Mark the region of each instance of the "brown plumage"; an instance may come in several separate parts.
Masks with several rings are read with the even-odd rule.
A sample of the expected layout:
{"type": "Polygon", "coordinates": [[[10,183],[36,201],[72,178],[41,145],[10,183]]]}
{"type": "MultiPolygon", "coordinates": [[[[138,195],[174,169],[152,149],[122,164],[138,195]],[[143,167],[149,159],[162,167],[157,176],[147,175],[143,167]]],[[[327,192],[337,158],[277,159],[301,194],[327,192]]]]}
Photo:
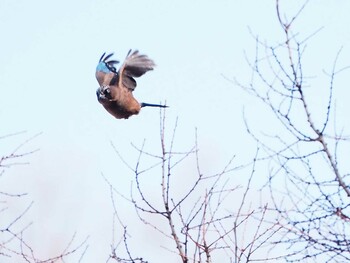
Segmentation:
{"type": "Polygon", "coordinates": [[[141,55],[137,50],[133,51],[129,50],[124,62],[117,72],[114,65],[120,62],[119,61],[113,60],[108,60],[114,53],[110,54],[105,57],[105,52],[101,57],[96,70],[96,78],[100,86],[96,92],[98,101],[103,105],[106,110],[116,118],[120,119],[123,118],[127,119],[131,116],[139,113],[142,107],[148,106],[157,107],[168,107],[163,105],[144,103],[139,103],[133,96],[132,92],[136,88],[137,84],[134,78],[140,77],[148,71],[153,70],[155,63],[145,55],[141,55]]]}

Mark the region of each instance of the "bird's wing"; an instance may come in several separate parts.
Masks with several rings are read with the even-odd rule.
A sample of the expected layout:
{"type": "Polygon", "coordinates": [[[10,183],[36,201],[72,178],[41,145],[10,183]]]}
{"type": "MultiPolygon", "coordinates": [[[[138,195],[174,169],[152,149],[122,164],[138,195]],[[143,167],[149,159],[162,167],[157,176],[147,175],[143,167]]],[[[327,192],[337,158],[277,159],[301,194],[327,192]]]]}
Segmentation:
{"type": "Polygon", "coordinates": [[[119,77],[118,82],[118,86],[122,87],[123,86],[127,88],[132,91],[135,89],[137,84],[134,78],[140,77],[148,71],[153,70],[155,63],[149,58],[145,55],[141,55],[138,50],[133,51],[130,49],[123,64],[120,68],[118,72],[119,77]]]}
{"type": "Polygon", "coordinates": [[[105,57],[106,53],[104,53],[101,57],[97,66],[95,75],[98,82],[100,86],[105,86],[109,85],[112,79],[116,77],[117,73],[116,69],[114,65],[119,63],[119,61],[115,60],[109,60],[113,55],[113,53],[110,54],[106,56],[105,57]]]}

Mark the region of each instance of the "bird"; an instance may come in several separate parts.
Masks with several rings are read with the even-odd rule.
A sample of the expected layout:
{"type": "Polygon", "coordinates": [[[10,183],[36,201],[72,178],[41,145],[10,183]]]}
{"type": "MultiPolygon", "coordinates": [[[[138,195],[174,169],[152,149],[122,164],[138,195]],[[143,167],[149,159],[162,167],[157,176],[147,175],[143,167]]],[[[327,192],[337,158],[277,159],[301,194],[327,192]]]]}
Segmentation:
{"type": "Polygon", "coordinates": [[[156,107],[165,108],[169,106],[164,105],[147,103],[143,102],[139,103],[133,96],[133,92],[137,85],[137,84],[134,78],[140,77],[149,71],[154,69],[155,65],[154,61],[150,59],[147,55],[140,54],[138,50],[134,50],[130,49],[123,63],[117,72],[116,65],[120,61],[111,59],[114,53],[106,54],[106,52],[101,55],[97,66],[95,75],[99,86],[96,92],[98,102],[113,116],[118,119],[128,119],[130,116],[138,114],[143,107],[156,107]]]}

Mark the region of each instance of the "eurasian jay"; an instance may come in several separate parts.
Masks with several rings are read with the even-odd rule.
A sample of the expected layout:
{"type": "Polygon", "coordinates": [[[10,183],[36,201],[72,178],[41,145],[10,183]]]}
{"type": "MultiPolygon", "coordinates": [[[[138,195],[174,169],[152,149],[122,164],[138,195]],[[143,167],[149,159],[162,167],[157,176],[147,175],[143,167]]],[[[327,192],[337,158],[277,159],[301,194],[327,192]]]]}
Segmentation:
{"type": "Polygon", "coordinates": [[[98,101],[103,105],[106,110],[116,118],[120,119],[123,118],[127,119],[131,116],[139,113],[142,107],[150,106],[155,107],[168,107],[164,105],[144,103],[140,103],[134,98],[132,93],[136,87],[137,84],[134,78],[140,77],[148,71],[153,70],[155,63],[145,55],[141,55],[136,49],[133,53],[130,49],[124,62],[117,72],[115,65],[120,62],[116,60],[108,60],[113,56],[113,52],[105,57],[106,53],[103,54],[100,59],[96,69],[96,78],[100,86],[97,90],[96,93],[98,101]]]}

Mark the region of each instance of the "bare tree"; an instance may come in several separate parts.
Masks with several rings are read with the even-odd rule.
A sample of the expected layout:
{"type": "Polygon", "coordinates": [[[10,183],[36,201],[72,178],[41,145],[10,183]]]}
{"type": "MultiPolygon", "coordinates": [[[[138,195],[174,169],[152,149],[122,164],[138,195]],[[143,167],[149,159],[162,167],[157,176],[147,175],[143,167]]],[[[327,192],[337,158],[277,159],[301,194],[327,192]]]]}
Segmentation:
{"type": "Polygon", "coordinates": [[[299,18],[307,4],[308,0],[293,17],[289,18],[283,13],[280,1],[276,0],[276,11],[278,21],[284,34],[284,39],[278,45],[270,45],[256,37],[256,50],[255,59],[247,59],[253,73],[249,85],[244,85],[237,81],[237,84],[262,101],[270,111],[271,115],[266,116],[266,120],[274,119],[274,131],[264,131],[260,133],[252,129],[247,117],[246,123],[247,130],[253,137],[262,150],[258,160],[268,165],[268,180],[262,191],[268,191],[273,201],[270,208],[279,214],[281,226],[284,231],[277,245],[287,251],[286,261],[344,262],[350,260],[350,180],[347,168],[348,158],[344,153],[345,147],[348,147],[349,137],[345,135],[343,129],[337,129],[335,100],[334,95],[336,75],[346,72],[350,67],[338,67],[338,59],[341,54],[341,48],[335,56],[334,64],[331,69],[323,72],[328,78],[328,83],[324,83],[324,87],[311,85],[310,73],[305,70],[304,54],[308,51],[306,44],[313,34],[302,39],[294,30],[295,21],[299,18]],[[314,97],[324,103],[322,108],[313,107],[311,103],[314,97]]]}
{"type": "MultiPolygon", "coordinates": [[[[173,242],[174,248],[167,247],[171,255],[179,258],[180,262],[247,262],[257,260],[264,260],[275,259],[267,246],[281,228],[280,224],[267,225],[265,222],[269,216],[268,206],[258,207],[250,201],[255,192],[250,188],[255,172],[255,160],[247,167],[234,164],[234,156],[220,172],[208,175],[201,171],[200,158],[196,133],[194,137],[195,144],[187,151],[176,151],[176,138],[177,121],[169,139],[167,139],[165,114],[165,110],[161,115],[160,130],[160,154],[148,152],[145,143],[140,147],[132,146],[140,154],[135,164],[131,165],[125,161],[120,152],[113,146],[119,158],[135,176],[133,190],[130,198],[121,195],[119,191],[108,181],[114,210],[115,226],[119,225],[119,242],[113,242],[111,255],[108,260],[115,260],[119,262],[147,262],[141,257],[133,257],[129,249],[130,245],[127,241],[127,227],[118,214],[115,198],[120,197],[134,205],[139,220],[173,242]],[[244,186],[234,185],[230,179],[234,174],[238,174],[240,170],[245,175],[248,183],[244,186]],[[195,167],[184,173],[179,173],[179,167],[185,162],[190,162],[195,167]],[[154,178],[160,186],[158,190],[145,185],[150,182],[150,178],[154,178]],[[144,168],[143,160],[146,156],[152,158],[154,163],[144,168]],[[165,224],[160,224],[158,219],[162,219],[165,224]],[[158,197],[153,196],[156,190],[158,197]]],[[[117,236],[117,226],[113,230],[117,236]]]]}
{"type": "MultiPolygon", "coordinates": [[[[80,257],[81,260],[87,248],[86,244],[86,240],[77,245],[73,245],[75,238],[75,234],[72,238],[68,245],[59,255],[46,259],[39,259],[36,255],[35,251],[25,237],[25,231],[29,228],[32,223],[27,221],[25,216],[32,206],[34,201],[30,201],[26,207],[13,218],[9,212],[14,205],[17,205],[22,202],[28,202],[28,200],[23,199],[28,196],[27,193],[14,193],[9,190],[5,190],[7,185],[1,184],[0,193],[0,214],[2,219],[0,225],[0,261],[3,262],[7,261],[14,262],[33,262],[37,263],[52,262],[58,262],[77,252],[81,248],[83,251],[80,257]],[[17,199],[14,203],[13,199],[17,199]]],[[[28,164],[25,158],[39,150],[24,150],[25,146],[38,136],[38,134],[23,141],[8,152],[2,152],[0,159],[0,179],[4,179],[5,176],[11,176],[8,170],[14,166],[28,164]]],[[[0,137],[0,141],[7,140],[11,137],[18,136],[26,133],[24,131],[3,136],[0,137]]]]}

